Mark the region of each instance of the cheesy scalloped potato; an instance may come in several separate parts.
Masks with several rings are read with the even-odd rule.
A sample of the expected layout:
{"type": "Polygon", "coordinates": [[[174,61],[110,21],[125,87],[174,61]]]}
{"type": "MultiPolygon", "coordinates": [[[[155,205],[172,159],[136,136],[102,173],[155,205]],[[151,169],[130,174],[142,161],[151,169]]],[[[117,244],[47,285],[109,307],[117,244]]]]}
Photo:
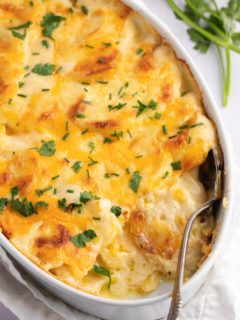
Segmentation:
{"type": "MultiPolygon", "coordinates": [[[[200,92],[186,64],[177,59],[173,50],[145,20],[118,0],[1,0],[0,7],[0,208],[0,223],[3,233],[16,248],[42,269],[69,285],[96,295],[123,298],[146,294],[157,288],[161,279],[174,277],[181,238],[187,219],[206,199],[206,193],[198,178],[198,168],[205,160],[210,149],[218,143],[214,126],[204,111],[200,92]]],[[[210,240],[215,224],[210,216],[195,223],[190,239],[186,269],[187,275],[191,275],[210,250],[210,240]]]]}

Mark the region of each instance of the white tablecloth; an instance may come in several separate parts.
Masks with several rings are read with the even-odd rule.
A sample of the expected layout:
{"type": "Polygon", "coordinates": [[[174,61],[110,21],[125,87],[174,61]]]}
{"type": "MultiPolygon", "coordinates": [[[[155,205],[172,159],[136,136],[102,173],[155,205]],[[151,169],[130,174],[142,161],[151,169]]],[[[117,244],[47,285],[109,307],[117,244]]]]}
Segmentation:
{"type": "MultiPolygon", "coordinates": [[[[227,250],[224,255],[220,256],[216,263],[203,287],[191,301],[183,310],[180,319],[185,320],[235,320],[240,319],[240,254],[239,250],[240,242],[240,224],[238,224],[232,236],[232,238],[227,250]]],[[[73,320],[96,320],[96,318],[85,315],[61,302],[47,293],[40,290],[35,282],[31,280],[26,273],[16,268],[4,251],[0,247],[0,301],[12,311],[21,320],[41,320],[45,319],[52,320],[60,320],[64,319],[73,320]],[[14,274],[15,278],[11,275],[14,274]]],[[[218,63],[217,55],[213,47],[208,55],[203,55],[192,49],[193,44],[189,40],[185,30],[186,28],[183,23],[175,18],[164,0],[141,0],[157,15],[168,24],[168,25],[190,53],[197,63],[214,95],[219,107],[227,129],[231,137],[234,149],[237,164],[240,165],[240,131],[239,127],[240,115],[240,57],[233,53],[232,71],[233,69],[232,80],[233,84],[231,98],[228,108],[221,108],[221,80],[220,67],[218,63]]],[[[239,194],[237,194],[235,210],[240,210],[237,201],[239,194]]],[[[224,0],[218,2],[224,4],[224,0]]]]}

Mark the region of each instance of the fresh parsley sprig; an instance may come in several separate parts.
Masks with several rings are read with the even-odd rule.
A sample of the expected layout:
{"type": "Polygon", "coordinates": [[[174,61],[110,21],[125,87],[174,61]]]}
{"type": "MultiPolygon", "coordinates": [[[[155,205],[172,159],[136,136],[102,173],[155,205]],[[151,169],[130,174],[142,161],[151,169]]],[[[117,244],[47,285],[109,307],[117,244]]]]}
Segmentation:
{"type": "Polygon", "coordinates": [[[228,103],[231,85],[231,50],[239,54],[240,54],[240,33],[236,31],[236,22],[240,21],[240,0],[229,0],[227,7],[218,7],[216,0],[185,0],[185,6],[183,10],[178,6],[174,0],[167,0],[170,6],[178,18],[182,19],[185,22],[192,28],[188,29],[189,38],[197,44],[193,47],[203,53],[207,52],[211,44],[215,45],[217,46],[223,79],[223,104],[225,107],[228,103]],[[225,54],[222,53],[224,49],[225,54]]]}

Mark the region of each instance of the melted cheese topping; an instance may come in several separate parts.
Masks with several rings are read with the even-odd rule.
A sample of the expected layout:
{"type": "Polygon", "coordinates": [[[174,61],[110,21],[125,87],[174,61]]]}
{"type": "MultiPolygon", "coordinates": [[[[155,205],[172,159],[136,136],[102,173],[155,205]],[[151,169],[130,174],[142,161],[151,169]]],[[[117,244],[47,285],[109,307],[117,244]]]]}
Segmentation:
{"type": "MultiPolygon", "coordinates": [[[[21,202],[24,197],[35,205],[39,200],[47,203],[48,207],[38,207],[35,214],[25,217],[9,203],[0,216],[0,221],[3,232],[20,251],[45,271],[73,286],[96,295],[124,298],[148,293],[157,287],[161,278],[174,276],[181,237],[186,221],[190,214],[206,200],[204,188],[198,180],[198,168],[205,160],[210,149],[217,143],[216,133],[213,125],[204,112],[200,92],[185,63],[177,59],[172,49],[144,19],[117,0],[87,0],[81,1],[59,0],[0,0],[0,64],[5,67],[0,68],[0,196],[10,198],[10,189],[16,185],[20,192],[17,197],[21,202]],[[81,214],[76,208],[65,212],[58,201],[66,198],[66,204],[74,203],[80,205],[79,195],[85,191],[92,192],[91,200],[81,204],[81,214]],[[73,243],[72,237],[87,230],[93,230],[97,235],[80,248],[73,243]],[[112,283],[109,289],[107,276],[94,272],[93,267],[98,264],[111,272],[112,283]],[[47,155],[41,152],[41,147],[50,140],[55,149],[47,155]],[[116,206],[121,208],[121,216],[112,212],[116,206]],[[74,170],[73,165],[81,160],[81,168],[74,170]],[[48,32],[44,31],[46,18],[53,17],[47,21],[48,32]]],[[[203,221],[197,221],[191,236],[187,267],[188,275],[194,271],[202,256],[209,251],[208,240],[212,233],[214,224],[210,217],[203,221]]]]}

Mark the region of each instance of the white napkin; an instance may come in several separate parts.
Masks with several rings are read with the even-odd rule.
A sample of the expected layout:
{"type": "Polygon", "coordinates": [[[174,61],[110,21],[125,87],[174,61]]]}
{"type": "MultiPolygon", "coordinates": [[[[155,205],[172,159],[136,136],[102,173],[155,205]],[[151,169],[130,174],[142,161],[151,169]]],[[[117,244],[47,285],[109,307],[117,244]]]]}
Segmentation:
{"type": "MultiPolygon", "coordinates": [[[[240,319],[240,255],[239,251],[240,237],[240,223],[235,227],[228,247],[217,260],[208,277],[205,283],[193,299],[183,309],[179,320],[233,320],[240,319]]],[[[85,314],[71,307],[54,297],[49,293],[39,287],[37,283],[23,270],[16,266],[5,251],[0,246],[0,301],[7,307],[21,320],[40,320],[44,319],[53,320],[100,320],[96,318],[85,314]]],[[[240,195],[236,194],[236,201],[240,195]]]]}

